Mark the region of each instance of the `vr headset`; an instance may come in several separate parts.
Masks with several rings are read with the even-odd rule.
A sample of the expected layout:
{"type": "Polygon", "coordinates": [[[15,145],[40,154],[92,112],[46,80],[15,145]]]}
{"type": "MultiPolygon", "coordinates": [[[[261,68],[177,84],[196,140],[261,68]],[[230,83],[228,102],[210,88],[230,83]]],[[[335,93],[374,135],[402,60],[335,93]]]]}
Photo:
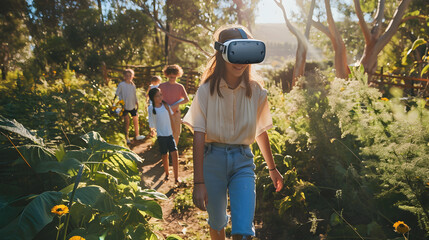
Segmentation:
{"type": "Polygon", "coordinates": [[[226,43],[215,42],[214,47],[216,50],[221,52],[224,60],[230,63],[237,64],[250,64],[259,63],[263,61],[265,57],[266,49],[264,42],[260,41],[261,40],[248,39],[246,33],[242,29],[238,28],[236,29],[241,33],[242,39],[232,39],[225,42],[226,43]]]}

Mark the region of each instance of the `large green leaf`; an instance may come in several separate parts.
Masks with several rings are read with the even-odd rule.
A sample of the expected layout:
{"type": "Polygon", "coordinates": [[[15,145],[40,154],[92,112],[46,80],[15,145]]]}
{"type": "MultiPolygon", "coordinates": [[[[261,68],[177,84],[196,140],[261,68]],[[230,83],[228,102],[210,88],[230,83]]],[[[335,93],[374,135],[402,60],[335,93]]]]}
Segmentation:
{"type": "Polygon", "coordinates": [[[13,220],[11,218],[11,223],[4,227],[0,229],[0,235],[4,240],[13,239],[22,240],[31,239],[44,227],[53,220],[54,214],[50,212],[52,207],[60,203],[63,195],[59,192],[48,191],[50,192],[45,192],[39,195],[27,205],[19,216],[13,220]]]}
{"type": "MultiPolygon", "coordinates": [[[[132,160],[136,162],[143,162],[143,160],[136,154],[128,149],[121,146],[110,144],[105,141],[100,135],[99,133],[93,131],[86,134],[81,137],[88,145],[89,148],[91,149],[93,154],[97,154],[102,156],[105,154],[119,154],[123,156],[128,159],[132,160]]],[[[94,160],[91,157],[91,161],[101,161],[98,159],[94,160]]]]}
{"type": "Polygon", "coordinates": [[[162,209],[158,202],[151,200],[145,200],[137,198],[136,198],[133,203],[133,207],[134,206],[141,211],[143,211],[147,214],[153,217],[158,219],[162,219],[162,209]]]}
{"type": "Polygon", "coordinates": [[[148,227],[143,224],[140,223],[133,232],[130,232],[130,236],[131,236],[133,240],[157,240],[158,238],[148,227]]]}
{"type": "MultiPolygon", "coordinates": [[[[21,153],[24,158],[25,158],[32,168],[34,168],[39,164],[42,162],[46,162],[50,161],[53,162],[57,162],[55,155],[53,154],[47,149],[43,147],[36,145],[25,145],[17,147],[20,153],[21,153]]],[[[14,163],[21,164],[26,164],[22,158],[21,157],[14,163]]]]}
{"type": "Polygon", "coordinates": [[[141,196],[148,197],[156,199],[166,200],[168,199],[166,195],[151,189],[147,189],[139,191],[135,194],[137,194],[137,196],[141,196]]]}
{"type": "Polygon", "coordinates": [[[92,186],[88,186],[76,189],[75,195],[73,200],[82,204],[87,205],[102,212],[110,212],[114,211],[115,207],[112,197],[105,191],[102,187],[94,185],[90,185],[92,186]]]}
{"type": "Polygon", "coordinates": [[[421,38],[417,39],[413,42],[413,43],[412,47],[407,51],[407,56],[418,47],[427,43],[425,39],[421,38]]]}
{"type": "Polygon", "coordinates": [[[429,64],[427,64],[422,70],[420,76],[422,77],[425,73],[429,71],[429,64]]]}
{"type": "Polygon", "coordinates": [[[92,131],[88,133],[82,136],[81,135],[81,140],[82,139],[87,143],[89,147],[94,149],[95,148],[101,143],[104,143],[105,141],[101,136],[99,133],[92,131]]]}
{"type": "Polygon", "coordinates": [[[35,143],[44,146],[43,139],[42,139],[34,135],[26,128],[20,123],[15,120],[16,119],[11,120],[6,118],[1,115],[0,116],[0,129],[3,129],[7,131],[15,133],[21,136],[30,140],[35,143]]]}
{"type": "Polygon", "coordinates": [[[173,234],[171,235],[170,235],[165,239],[168,240],[183,240],[180,236],[173,234]]]}
{"type": "Polygon", "coordinates": [[[68,176],[70,176],[71,171],[76,172],[80,169],[79,168],[82,164],[81,162],[77,160],[72,158],[69,158],[61,162],[51,161],[47,161],[41,162],[34,167],[34,170],[39,173],[54,172],[68,176]]]}
{"type": "Polygon", "coordinates": [[[92,153],[93,152],[89,149],[85,149],[87,148],[80,150],[72,150],[66,151],[65,155],[63,158],[63,160],[67,159],[72,158],[79,160],[80,162],[84,162],[88,160],[90,157],[92,153]]]}

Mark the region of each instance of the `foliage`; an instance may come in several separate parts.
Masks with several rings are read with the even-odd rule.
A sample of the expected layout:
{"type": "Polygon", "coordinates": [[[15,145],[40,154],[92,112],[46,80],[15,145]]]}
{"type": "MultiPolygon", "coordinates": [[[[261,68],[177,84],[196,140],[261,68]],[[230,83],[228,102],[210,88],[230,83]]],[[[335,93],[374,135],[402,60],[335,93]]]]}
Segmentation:
{"type": "MultiPolygon", "coordinates": [[[[162,219],[162,210],[156,200],[166,199],[166,195],[150,190],[140,188],[137,164],[143,161],[138,155],[125,148],[105,142],[97,132],[90,132],[80,137],[81,141],[79,145],[58,146],[57,148],[47,148],[41,145],[27,144],[16,144],[15,150],[5,138],[1,139],[2,169],[0,177],[1,190],[0,194],[2,219],[0,226],[0,232],[5,239],[53,239],[55,235],[55,218],[50,209],[58,204],[70,202],[73,197],[73,203],[70,209],[70,228],[69,236],[78,235],[88,239],[97,239],[103,235],[106,239],[158,239],[151,230],[148,220],[153,217],[162,219]],[[74,195],[70,196],[73,186],[73,179],[76,178],[77,170],[83,164],[85,168],[78,187],[74,195]],[[24,159],[28,162],[30,166],[24,164],[24,159]]],[[[8,120],[2,117],[0,127],[3,131],[7,131],[5,135],[11,136],[12,142],[23,142],[27,139],[33,141],[36,136],[28,139],[28,130],[21,125],[12,120],[8,120]],[[18,135],[15,133],[27,133],[18,135]]]]}
{"type": "Polygon", "coordinates": [[[190,188],[186,189],[185,189],[183,193],[178,193],[174,199],[174,205],[173,212],[180,214],[181,214],[185,212],[189,209],[194,207],[193,201],[192,198],[192,189],[190,188]]]}
{"type": "MultiPolygon", "coordinates": [[[[78,136],[90,130],[99,131],[109,142],[120,143],[123,138],[123,124],[121,118],[109,115],[110,108],[113,100],[116,87],[112,84],[107,86],[100,86],[95,83],[90,83],[82,76],[78,77],[74,71],[67,69],[62,72],[52,72],[43,76],[41,84],[21,86],[11,83],[12,87],[1,90],[0,105],[0,111],[5,118],[15,118],[19,122],[32,129],[37,129],[37,134],[42,137],[51,141],[51,143],[65,143],[69,144],[79,140],[78,136]]],[[[145,108],[146,104],[142,101],[139,102],[139,115],[141,127],[144,131],[147,131],[145,118],[146,114],[145,108]]],[[[139,99],[142,99],[141,94],[138,90],[137,95],[139,99]]]]}
{"type": "MultiPolygon", "coordinates": [[[[270,69],[264,72],[264,77],[270,80],[268,83],[270,84],[274,83],[282,88],[283,92],[289,92],[291,91],[293,71],[294,67],[294,62],[288,62],[284,64],[283,68],[279,69],[270,69]]],[[[317,69],[322,70],[326,70],[333,65],[332,61],[324,61],[320,62],[307,62],[305,66],[305,75],[311,75],[317,69]]]]}
{"type": "Polygon", "coordinates": [[[367,177],[379,185],[380,189],[376,193],[377,198],[385,200],[393,196],[396,200],[393,205],[401,210],[408,211],[415,215],[419,222],[419,227],[429,233],[429,207],[428,203],[429,195],[425,186],[429,180],[429,169],[427,163],[428,156],[429,111],[426,107],[426,100],[420,99],[414,99],[405,103],[401,102],[400,98],[402,94],[399,89],[392,89],[393,99],[386,101],[378,101],[379,94],[371,94],[374,90],[367,87],[364,74],[356,70],[355,75],[357,81],[347,82],[337,79],[332,83],[331,100],[332,110],[336,112],[340,122],[343,134],[353,134],[365,145],[361,150],[364,157],[364,164],[367,169],[367,177]],[[355,89],[341,96],[337,95],[339,88],[355,89]]]}
{"type": "Polygon", "coordinates": [[[342,239],[374,237],[381,239],[394,238],[395,234],[390,226],[397,220],[403,220],[411,226],[410,237],[417,239],[429,235],[427,212],[428,193],[427,188],[428,177],[427,156],[428,111],[423,100],[412,101],[405,105],[398,99],[390,100],[380,99],[381,93],[367,85],[366,75],[358,71],[354,71],[351,80],[336,79],[329,80],[320,73],[301,79],[297,87],[287,94],[281,94],[275,86],[271,86],[269,99],[276,131],[269,132],[275,162],[284,177],[285,189],[278,193],[274,193],[274,189],[259,151],[255,150],[255,162],[257,166],[257,185],[258,201],[257,216],[263,220],[265,231],[269,235],[285,238],[306,239],[316,239],[319,234],[342,239]],[[272,202],[276,203],[277,212],[272,210],[272,202]]]}
{"type": "Polygon", "coordinates": [[[13,67],[17,65],[24,60],[27,55],[25,51],[28,46],[28,42],[26,38],[28,32],[25,26],[24,21],[24,17],[20,14],[26,7],[26,2],[23,0],[6,0],[2,2],[2,7],[0,11],[0,32],[2,33],[0,37],[1,46],[0,47],[0,63],[2,74],[2,81],[6,78],[9,67],[13,67]]]}

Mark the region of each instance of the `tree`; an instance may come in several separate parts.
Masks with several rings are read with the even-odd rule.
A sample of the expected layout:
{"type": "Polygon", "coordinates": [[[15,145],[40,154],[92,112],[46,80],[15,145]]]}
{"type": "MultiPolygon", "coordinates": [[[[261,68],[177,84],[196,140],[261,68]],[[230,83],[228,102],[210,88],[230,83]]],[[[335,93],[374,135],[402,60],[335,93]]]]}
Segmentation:
{"type": "Polygon", "coordinates": [[[324,0],[327,22],[328,26],[326,27],[322,22],[318,21],[317,22],[313,20],[313,26],[317,28],[318,30],[322,32],[330,39],[334,52],[334,64],[336,71],[336,76],[340,78],[347,78],[350,73],[350,70],[347,63],[347,54],[345,45],[341,35],[335,23],[332,13],[330,0],[324,0]]]}
{"type": "Polygon", "coordinates": [[[14,1],[16,0],[7,0],[2,2],[2,7],[0,10],[0,33],[1,31],[0,40],[1,44],[0,49],[0,63],[2,75],[2,80],[6,79],[7,74],[9,70],[9,63],[18,57],[18,56],[27,44],[28,40],[28,33],[24,25],[24,15],[26,7],[26,2],[23,0],[14,1]]]}
{"type": "MultiPolygon", "coordinates": [[[[315,5],[315,0],[312,0],[310,4],[310,8],[309,12],[307,16],[307,21],[304,35],[294,26],[290,22],[287,16],[285,9],[281,0],[280,1],[274,0],[277,5],[281,8],[286,25],[292,34],[296,36],[298,44],[296,55],[296,60],[293,72],[292,83],[288,89],[291,89],[295,84],[298,78],[304,75],[305,70],[306,58],[308,47],[308,41],[310,33],[311,23],[312,18],[315,5]]],[[[286,81],[282,81],[283,90],[285,90],[286,81]]]]}
{"type": "Polygon", "coordinates": [[[235,5],[234,11],[236,11],[237,17],[237,23],[247,27],[248,28],[251,33],[252,31],[252,25],[254,24],[255,20],[255,9],[259,1],[260,0],[252,0],[248,1],[238,0],[232,0],[235,5]]]}
{"type": "Polygon", "coordinates": [[[353,0],[356,14],[359,20],[359,25],[362,31],[365,41],[365,47],[363,55],[360,61],[360,65],[364,66],[365,72],[369,74],[373,74],[377,67],[377,59],[378,55],[389,42],[397,31],[408,6],[412,0],[402,0],[397,7],[393,16],[389,23],[384,32],[382,30],[385,14],[384,16],[386,5],[385,0],[379,0],[376,13],[371,29],[368,26],[364,18],[360,2],[359,0],[353,0]]]}
{"type": "MultiPolygon", "coordinates": [[[[168,51],[168,62],[183,62],[189,65],[199,66],[213,51],[210,45],[212,41],[211,37],[216,29],[221,26],[227,24],[237,23],[240,14],[242,20],[245,14],[249,14],[253,16],[253,10],[258,0],[242,1],[239,2],[240,6],[234,8],[235,3],[227,0],[206,1],[188,0],[167,0],[164,6],[160,6],[160,1],[153,1],[149,2],[145,1],[135,1],[135,4],[139,6],[143,12],[149,16],[153,21],[157,29],[166,35],[168,51]]],[[[252,26],[254,17],[246,18],[252,23],[247,23],[243,20],[243,25],[248,26],[252,26]]]]}

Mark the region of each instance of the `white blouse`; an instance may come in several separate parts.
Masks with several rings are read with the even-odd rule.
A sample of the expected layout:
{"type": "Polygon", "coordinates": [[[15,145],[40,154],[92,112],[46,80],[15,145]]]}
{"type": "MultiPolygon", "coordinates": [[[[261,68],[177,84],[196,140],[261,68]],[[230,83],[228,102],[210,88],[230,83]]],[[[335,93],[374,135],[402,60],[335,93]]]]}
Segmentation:
{"type": "Polygon", "coordinates": [[[215,89],[213,96],[210,93],[210,83],[205,83],[200,86],[194,98],[190,108],[183,120],[184,124],[188,125],[192,130],[206,133],[205,142],[214,142],[230,144],[240,144],[249,145],[253,143],[256,137],[273,126],[269,107],[267,99],[267,90],[255,81],[250,82],[252,93],[251,99],[246,96],[246,89],[243,81],[237,88],[233,89],[228,88],[227,83],[221,78],[220,87],[220,91],[224,97],[219,96],[215,89]]]}

